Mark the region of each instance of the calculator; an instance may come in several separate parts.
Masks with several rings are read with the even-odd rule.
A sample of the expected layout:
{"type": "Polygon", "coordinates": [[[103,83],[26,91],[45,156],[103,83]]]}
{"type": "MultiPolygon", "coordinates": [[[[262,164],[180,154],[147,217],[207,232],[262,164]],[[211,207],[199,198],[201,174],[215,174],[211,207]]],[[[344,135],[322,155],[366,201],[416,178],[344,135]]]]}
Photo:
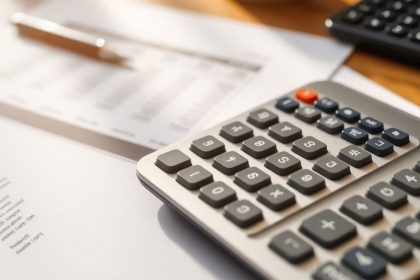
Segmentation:
{"type": "Polygon", "coordinates": [[[356,45],[370,50],[376,53],[382,53],[420,66],[420,0],[363,0],[357,4],[343,10],[326,20],[326,25],[331,34],[338,38],[356,45]]]}
{"type": "Polygon", "coordinates": [[[263,278],[272,279],[420,279],[420,273],[420,120],[401,111],[334,82],[324,81],[306,85],[186,139],[145,156],[137,164],[137,176],[145,187],[184,216],[224,248],[263,278]]]}

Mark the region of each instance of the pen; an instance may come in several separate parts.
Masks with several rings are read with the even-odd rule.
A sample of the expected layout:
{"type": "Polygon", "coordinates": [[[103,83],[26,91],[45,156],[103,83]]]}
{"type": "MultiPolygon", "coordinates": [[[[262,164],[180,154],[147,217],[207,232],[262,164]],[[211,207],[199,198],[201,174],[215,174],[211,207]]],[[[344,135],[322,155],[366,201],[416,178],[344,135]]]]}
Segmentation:
{"type": "Polygon", "coordinates": [[[109,46],[108,45],[105,39],[96,37],[46,20],[21,13],[17,13],[12,16],[11,21],[17,28],[21,35],[30,37],[37,40],[90,57],[109,62],[118,63],[127,59],[128,58],[118,53],[117,50],[109,46]]]}

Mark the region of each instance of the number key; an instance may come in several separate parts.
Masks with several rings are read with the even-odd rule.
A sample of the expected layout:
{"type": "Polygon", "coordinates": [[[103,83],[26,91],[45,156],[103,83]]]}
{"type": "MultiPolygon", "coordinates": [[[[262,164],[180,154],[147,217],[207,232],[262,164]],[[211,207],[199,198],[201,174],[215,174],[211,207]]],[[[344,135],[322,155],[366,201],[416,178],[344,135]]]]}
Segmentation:
{"type": "Polygon", "coordinates": [[[209,183],[213,182],[213,175],[202,167],[198,165],[194,165],[178,172],[176,180],[178,182],[182,185],[188,189],[192,190],[196,190],[202,186],[203,186],[209,183]]]}
{"type": "Polygon", "coordinates": [[[219,181],[210,184],[201,188],[199,198],[201,199],[213,207],[218,208],[223,206],[235,200],[236,200],[236,194],[234,190],[226,185],[225,183],[219,181]]]}
{"type": "Polygon", "coordinates": [[[292,151],[301,156],[307,159],[313,159],[326,153],[327,153],[327,148],[326,144],[322,142],[311,136],[307,136],[297,140],[293,143],[292,150],[292,151]]]}
{"type": "Polygon", "coordinates": [[[296,172],[289,176],[289,180],[288,180],[287,184],[304,194],[311,194],[320,190],[324,188],[325,186],[325,180],[321,177],[315,173],[310,170],[306,169],[302,169],[302,170],[296,172]]]}
{"type": "Polygon", "coordinates": [[[214,137],[210,135],[208,135],[193,141],[189,149],[202,158],[206,159],[211,158],[224,152],[225,152],[225,145],[214,137]]]}
{"type": "Polygon", "coordinates": [[[255,158],[260,158],[267,157],[267,156],[276,152],[276,145],[271,141],[262,136],[257,136],[243,142],[242,147],[241,149],[248,154],[255,158]]]}
{"type": "Polygon", "coordinates": [[[267,185],[271,183],[271,180],[269,176],[265,173],[256,167],[250,167],[235,174],[234,182],[241,187],[246,190],[250,192],[254,192],[267,185]]]}
{"type": "Polygon", "coordinates": [[[265,167],[266,167],[277,174],[282,176],[287,175],[301,168],[301,164],[300,160],[286,152],[282,151],[283,152],[276,153],[266,158],[265,167]]]}
{"type": "Polygon", "coordinates": [[[223,126],[220,132],[220,135],[231,142],[236,143],[238,143],[253,136],[253,132],[251,128],[240,122],[237,121],[223,126]]]}
{"type": "Polygon", "coordinates": [[[229,151],[229,152],[224,153],[215,157],[213,163],[213,167],[225,174],[228,175],[232,175],[237,172],[246,168],[249,166],[248,160],[239,154],[233,151],[229,151]]]}

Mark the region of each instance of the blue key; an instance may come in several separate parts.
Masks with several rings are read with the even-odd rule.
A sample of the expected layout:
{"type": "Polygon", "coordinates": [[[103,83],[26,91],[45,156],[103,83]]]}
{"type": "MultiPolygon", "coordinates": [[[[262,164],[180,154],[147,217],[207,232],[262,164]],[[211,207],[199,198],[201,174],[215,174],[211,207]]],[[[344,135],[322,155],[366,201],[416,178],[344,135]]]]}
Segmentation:
{"type": "Polygon", "coordinates": [[[394,151],[393,145],[387,141],[381,138],[377,137],[372,138],[366,142],[365,149],[370,152],[380,157],[384,157],[390,154],[394,151]]]}
{"type": "Polygon", "coordinates": [[[368,134],[367,132],[360,128],[354,127],[348,127],[343,130],[341,136],[342,138],[351,143],[357,145],[362,144],[368,140],[368,134]]]}
{"type": "Polygon", "coordinates": [[[359,247],[353,247],[345,253],[342,260],[343,264],[350,268],[361,276],[366,279],[375,279],[380,276],[384,274],[386,270],[386,261],[378,255],[367,249],[359,247]]]}
{"type": "Polygon", "coordinates": [[[293,112],[299,107],[299,103],[293,99],[289,97],[285,97],[280,99],[279,99],[276,104],[276,107],[282,111],[283,111],[287,113],[291,113],[293,112]]]}
{"type": "Polygon", "coordinates": [[[353,123],[357,122],[360,118],[360,113],[357,111],[353,109],[348,107],[345,107],[338,110],[337,109],[336,116],[339,118],[348,123],[353,123]]]}
{"type": "Polygon", "coordinates": [[[405,132],[400,130],[396,128],[387,128],[383,133],[383,138],[387,140],[397,146],[402,146],[408,143],[409,143],[409,134],[405,133],[405,132]]]}
{"type": "Polygon", "coordinates": [[[322,98],[320,99],[315,101],[315,107],[326,113],[331,113],[335,112],[338,108],[339,106],[337,102],[328,98],[322,98]]]}
{"type": "Polygon", "coordinates": [[[379,133],[383,131],[384,127],[383,123],[371,117],[365,117],[359,121],[359,127],[365,130],[370,133],[375,134],[379,133]]]}

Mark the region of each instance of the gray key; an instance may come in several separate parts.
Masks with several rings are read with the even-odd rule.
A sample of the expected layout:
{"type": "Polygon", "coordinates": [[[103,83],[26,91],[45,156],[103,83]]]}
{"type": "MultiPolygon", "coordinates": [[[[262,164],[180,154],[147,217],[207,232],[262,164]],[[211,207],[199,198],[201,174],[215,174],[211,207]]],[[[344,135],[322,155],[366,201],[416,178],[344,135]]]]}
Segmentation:
{"type": "Polygon", "coordinates": [[[420,194],[420,174],[409,169],[404,169],[393,175],[391,182],[392,184],[402,189],[410,194],[415,196],[419,196],[420,194]]]}
{"type": "Polygon", "coordinates": [[[305,137],[297,140],[293,142],[292,151],[301,156],[307,159],[313,159],[327,153],[327,145],[322,142],[311,136],[307,136],[305,137]]]}
{"type": "Polygon", "coordinates": [[[404,240],[392,234],[388,233],[384,231],[382,231],[377,234],[371,238],[368,244],[369,248],[375,251],[384,257],[391,262],[395,264],[401,263],[411,258],[412,254],[413,247],[408,243],[404,240]]]}
{"type": "Polygon", "coordinates": [[[274,125],[269,128],[269,130],[268,134],[273,138],[282,143],[289,143],[302,137],[302,130],[299,128],[288,122],[281,122],[279,123],[274,125]]]}
{"type": "Polygon", "coordinates": [[[295,195],[283,187],[277,184],[273,184],[262,189],[258,193],[257,201],[259,201],[271,209],[276,211],[281,210],[295,203],[295,195]]]}
{"type": "Polygon", "coordinates": [[[299,263],[308,259],[312,257],[314,253],[312,246],[302,239],[297,235],[291,231],[287,230],[277,235],[271,240],[268,247],[291,263],[299,263]]]}
{"type": "Polygon", "coordinates": [[[322,130],[330,134],[337,134],[341,132],[344,128],[344,122],[340,120],[333,116],[328,116],[321,118],[318,122],[317,127],[322,130]]]}
{"type": "Polygon", "coordinates": [[[235,183],[244,189],[250,192],[254,192],[260,189],[265,186],[269,185],[271,182],[269,175],[268,175],[256,167],[252,167],[245,169],[235,174],[234,180],[234,184],[235,183]]]}
{"type": "Polygon", "coordinates": [[[247,119],[248,122],[259,128],[266,128],[278,122],[278,116],[270,111],[265,109],[259,109],[250,113],[247,119]]]}
{"type": "Polygon", "coordinates": [[[202,158],[206,159],[211,158],[224,152],[225,152],[225,145],[220,141],[214,137],[210,135],[208,135],[193,141],[189,149],[202,158]]]}
{"type": "Polygon", "coordinates": [[[350,145],[340,150],[340,151],[337,157],[354,167],[360,168],[372,162],[372,157],[370,153],[359,147],[355,145],[350,145]]]}
{"type": "Polygon", "coordinates": [[[357,232],[355,226],[334,212],[330,210],[324,210],[311,217],[304,220],[300,227],[300,231],[316,242],[320,245],[326,248],[332,248],[355,236],[357,232]]]}
{"type": "Polygon", "coordinates": [[[156,161],[155,164],[157,166],[164,171],[172,174],[177,172],[189,166],[191,166],[191,162],[190,158],[180,151],[178,150],[173,150],[168,152],[167,152],[158,156],[156,161]]]}
{"type": "Polygon", "coordinates": [[[345,200],[340,209],[342,212],[355,220],[361,223],[366,225],[371,224],[377,221],[383,217],[382,207],[381,207],[376,203],[359,195],[356,195],[346,200],[345,200]]]}
{"type": "Polygon", "coordinates": [[[276,145],[271,141],[262,136],[257,136],[243,142],[241,149],[248,154],[257,159],[266,157],[276,152],[276,145]]]}
{"type": "Polygon", "coordinates": [[[321,116],[321,112],[319,110],[312,106],[306,106],[296,110],[295,115],[295,117],[307,123],[313,123],[317,121],[321,116]]]}
{"type": "Polygon", "coordinates": [[[287,175],[297,170],[301,169],[301,164],[300,160],[290,154],[286,152],[282,151],[274,154],[266,158],[265,167],[266,167],[275,173],[282,176],[287,175]]]}
{"type": "Polygon", "coordinates": [[[342,266],[336,264],[332,262],[328,262],[319,267],[313,275],[313,279],[316,280],[361,280],[363,279],[346,268],[342,266]]]}
{"type": "Polygon", "coordinates": [[[390,209],[395,209],[401,207],[407,203],[407,196],[404,192],[397,188],[385,182],[380,182],[370,187],[366,195],[369,198],[375,201],[384,207],[390,209]]]}
{"type": "Polygon", "coordinates": [[[304,194],[311,194],[316,192],[324,188],[325,188],[325,180],[321,177],[315,173],[310,170],[306,169],[302,169],[302,170],[296,172],[289,176],[289,180],[288,180],[287,184],[304,194]]]}
{"type": "Polygon", "coordinates": [[[386,272],[387,262],[381,257],[375,253],[368,249],[357,246],[350,249],[343,255],[342,259],[342,263],[356,272],[364,278],[362,279],[377,279],[386,272]]]}
{"type": "Polygon", "coordinates": [[[350,167],[345,163],[339,159],[331,155],[327,155],[316,161],[313,167],[313,170],[326,177],[332,180],[336,180],[340,179],[345,176],[350,174],[350,167]]]}
{"type": "Polygon", "coordinates": [[[220,181],[214,182],[208,185],[201,188],[200,191],[199,198],[201,199],[213,207],[218,208],[224,206],[232,201],[236,200],[236,195],[235,191],[224,183],[220,181]]]}
{"type": "Polygon", "coordinates": [[[201,187],[212,182],[213,182],[213,175],[202,167],[198,165],[194,165],[178,172],[177,174],[176,181],[188,189],[192,190],[196,190],[201,187]]]}
{"type": "Polygon", "coordinates": [[[238,143],[253,136],[253,132],[251,128],[241,122],[237,121],[234,122],[223,126],[220,132],[220,135],[231,142],[236,143],[238,143]]]}
{"type": "Polygon", "coordinates": [[[232,175],[239,171],[244,169],[248,167],[249,166],[248,161],[248,160],[236,152],[232,151],[231,151],[224,153],[215,157],[213,163],[213,167],[217,169],[223,173],[227,175],[232,175]]]}
{"type": "Polygon", "coordinates": [[[406,240],[415,245],[415,246],[420,248],[420,221],[416,219],[409,217],[407,217],[397,222],[393,230],[393,232],[397,234],[406,240]]]}
{"type": "Polygon", "coordinates": [[[420,161],[418,161],[413,168],[413,170],[419,173],[420,173],[420,161]]]}
{"type": "Polygon", "coordinates": [[[225,207],[224,216],[238,226],[244,228],[252,225],[262,220],[263,218],[262,211],[247,200],[241,200],[230,203],[225,207]]]}

